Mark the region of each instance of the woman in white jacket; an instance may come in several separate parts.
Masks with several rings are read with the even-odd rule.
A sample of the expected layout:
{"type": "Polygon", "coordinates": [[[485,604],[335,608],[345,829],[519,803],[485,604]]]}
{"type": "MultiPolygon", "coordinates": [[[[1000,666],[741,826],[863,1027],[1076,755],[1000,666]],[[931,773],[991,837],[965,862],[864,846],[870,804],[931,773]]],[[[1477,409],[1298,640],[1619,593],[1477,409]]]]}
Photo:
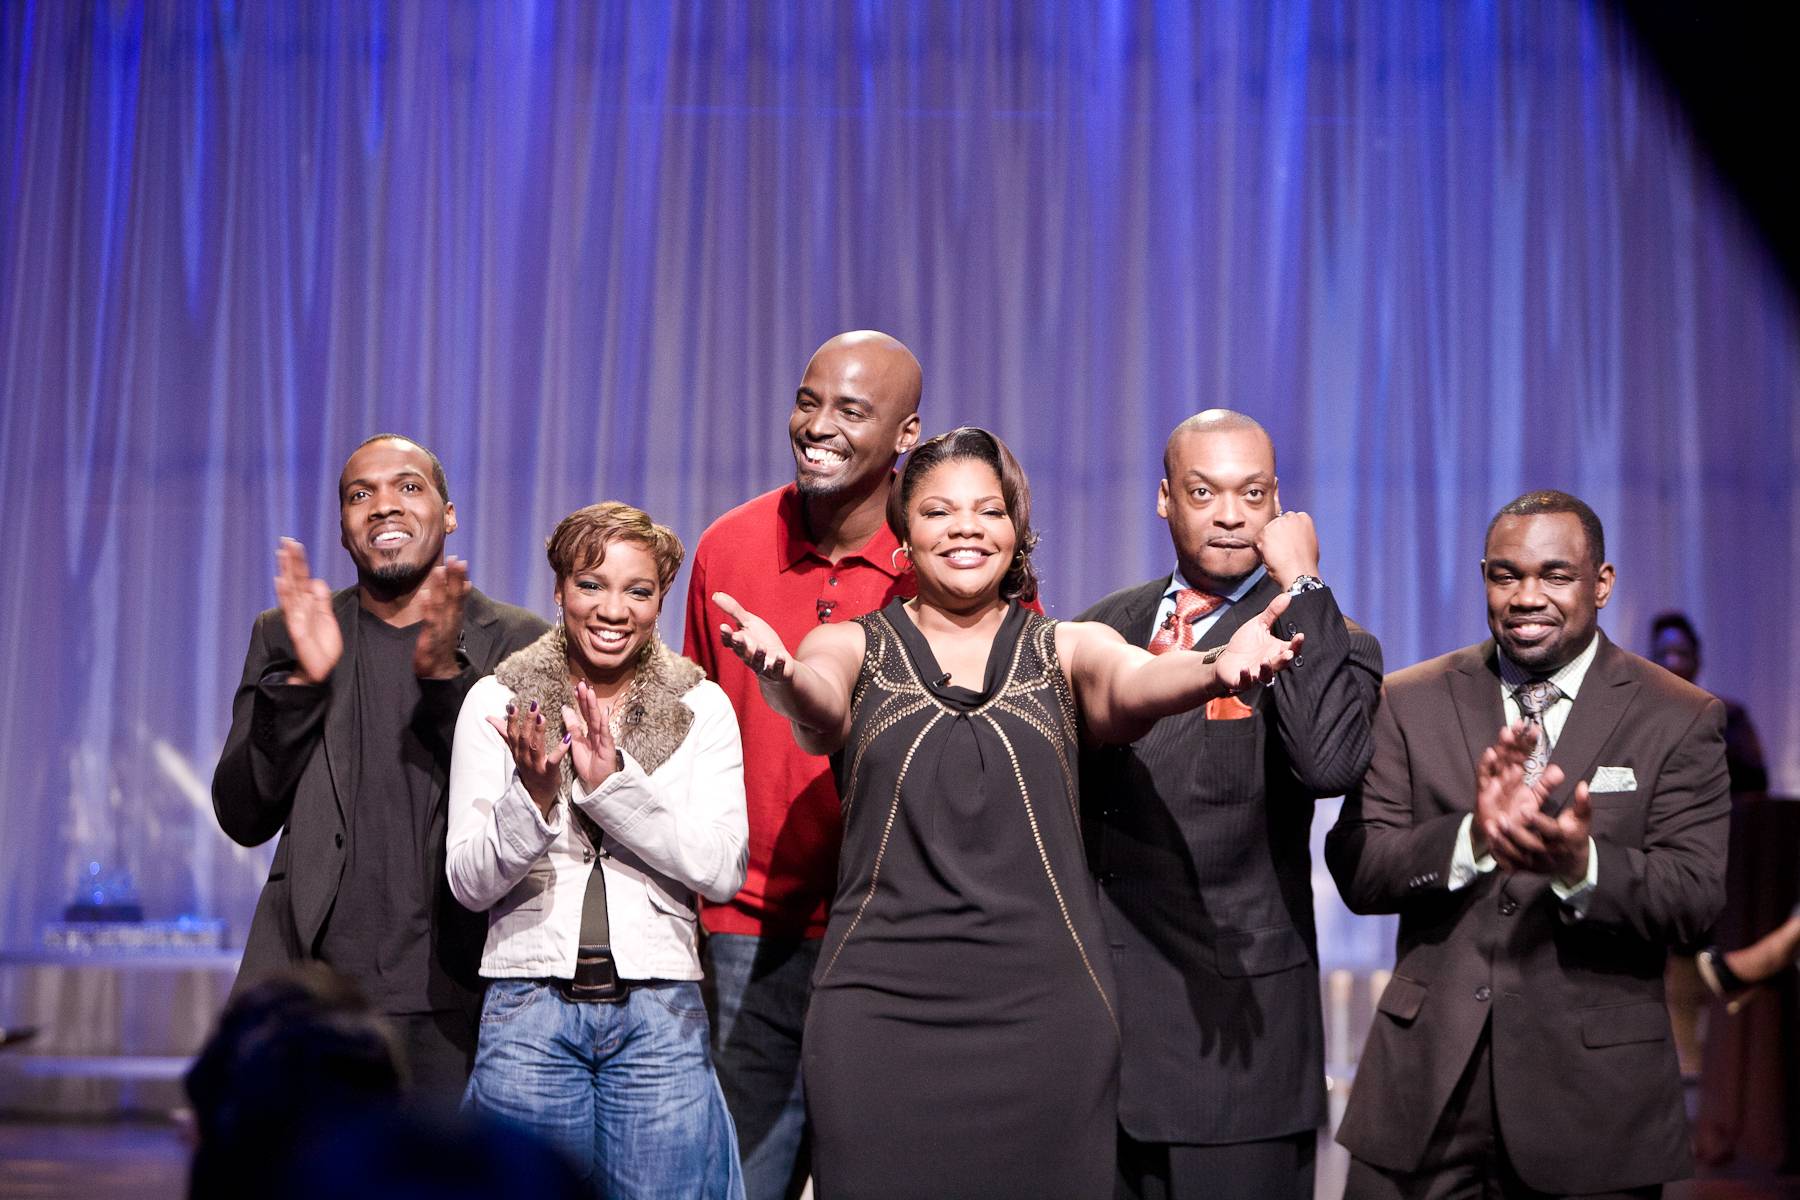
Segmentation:
{"type": "Polygon", "coordinates": [[[471,688],[458,719],[450,777],[446,872],[459,902],[490,917],[481,973],[490,979],[466,1105],[522,1124],[564,1149],[599,1193],[608,1197],[741,1197],[736,1137],[711,1065],[696,946],[695,892],[722,903],[736,893],[745,875],[747,827],[739,731],[727,697],[695,665],[661,645],[656,620],[684,553],[676,535],[630,505],[610,502],[582,508],[561,521],[547,545],[562,621],[471,688]]]}

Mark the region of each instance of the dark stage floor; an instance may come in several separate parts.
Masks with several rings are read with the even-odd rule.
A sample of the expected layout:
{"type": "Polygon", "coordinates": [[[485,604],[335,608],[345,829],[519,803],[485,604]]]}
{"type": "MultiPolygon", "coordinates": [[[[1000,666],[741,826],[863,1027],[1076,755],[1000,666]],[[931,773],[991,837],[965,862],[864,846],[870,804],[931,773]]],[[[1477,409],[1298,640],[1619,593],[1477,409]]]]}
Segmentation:
{"type": "Polygon", "coordinates": [[[0,1199],[18,1200],[180,1200],[185,1191],[188,1151],[178,1127],[168,1123],[109,1122],[105,1123],[21,1123],[0,1120],[0,1199]]]}
{"type": "MultiPolygon", "coordinates": [[[[172,1124],[147,1122],[82,1123],[31,1123],[0,1121],[0,1200],[180,1200],[184,1193],[187,1151],[180,1130],[172,1124]]],[[[1800,1200],[1800,1178],[1778,1179],[1707,1179],[1671,1186],[1665,1200],[1800,1200]]]]}
{"type": "MultiPolygon", "coordinates": [[[[0,1200],[181,1200],[187,1181],[187,1148],[177,1127],[167,1123],[17,1123],[0,1120],[0,1200]]],[[[1670,1187],[1666,1200],[1800,1200],[1800,1178],[1708,1178],[1670,1187]]],[[[1337,1148],[1320,1148],[1328,1155],[1337,1148]]]]}

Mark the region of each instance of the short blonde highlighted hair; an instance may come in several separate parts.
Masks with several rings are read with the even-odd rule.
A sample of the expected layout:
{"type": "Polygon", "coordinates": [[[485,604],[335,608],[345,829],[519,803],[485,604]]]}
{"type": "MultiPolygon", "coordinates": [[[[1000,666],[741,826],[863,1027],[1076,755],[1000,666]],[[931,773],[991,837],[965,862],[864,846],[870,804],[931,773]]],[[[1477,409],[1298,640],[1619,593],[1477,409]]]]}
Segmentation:
{"type": "Polygon", "coordinates": [[[619,501],[606,501],[578,509],[563,519],[546,542],[547,557],[559,583],[577,571],[599,565],[606,559],[606,546],[615,541],[628,541],[644,547],[656,562],[659,588],[666,595],[682,563],[685,551],[677,535],[667,527],[656,523],[642,510],[619,501]]]}

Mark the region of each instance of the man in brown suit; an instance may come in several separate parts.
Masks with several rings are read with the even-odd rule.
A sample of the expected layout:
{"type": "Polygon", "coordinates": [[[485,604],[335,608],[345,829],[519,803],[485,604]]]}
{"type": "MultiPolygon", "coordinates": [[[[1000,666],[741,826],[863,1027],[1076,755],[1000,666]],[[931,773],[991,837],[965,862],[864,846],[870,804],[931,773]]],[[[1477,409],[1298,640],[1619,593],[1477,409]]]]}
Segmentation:
{"type": "Polygon", "coordinates": [[[1614,584],[1598,517],[1576,497],[1549,491],[1530,493],[1505,506],[1490,524],[1482,566],[1493,638],[1388,677],[1374,728],[1374,762],[1327,839],[1327,863],[1352,911],[1400,913],[1396,970],[1379,1003],[1338,1138],[1353,1154],[1346,1197],[1653,1195],[1691,1169],[1679,1078],[1661,987],[1667,946],[1695,942],[1721,910],[1729,801],[1719,701],[1610,642],[1596,625],[1614,584]]]}

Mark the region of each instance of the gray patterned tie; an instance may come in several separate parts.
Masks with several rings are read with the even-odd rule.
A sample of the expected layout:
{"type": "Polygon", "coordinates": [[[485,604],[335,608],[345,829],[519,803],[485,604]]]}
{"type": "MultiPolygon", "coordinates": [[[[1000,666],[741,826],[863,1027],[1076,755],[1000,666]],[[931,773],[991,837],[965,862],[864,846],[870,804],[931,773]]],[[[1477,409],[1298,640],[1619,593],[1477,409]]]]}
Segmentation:
{"type": "Polygon", "coordinates": [[[1524,781],[1527,786],[1534,784],[1547,766],[1551,753],[1550,739],[1542,715],[1564,695],[1555,684],[1547,680],[1533,680],[1517,688],[1514,694],[1525,720],[1536,733],[1536,741],[1524,765],[1524,781]]]}

